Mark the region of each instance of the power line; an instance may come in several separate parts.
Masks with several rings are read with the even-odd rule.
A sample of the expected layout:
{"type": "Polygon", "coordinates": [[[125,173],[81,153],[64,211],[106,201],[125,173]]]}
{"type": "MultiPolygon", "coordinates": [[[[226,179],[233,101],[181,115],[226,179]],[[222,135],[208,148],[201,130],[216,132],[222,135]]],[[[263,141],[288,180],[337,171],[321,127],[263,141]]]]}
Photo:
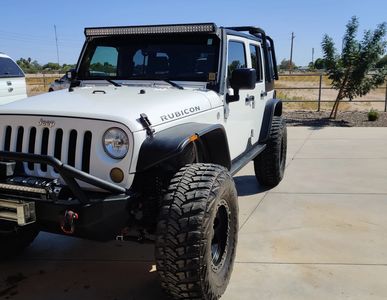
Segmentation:
{"type": "MultiPolygon", "coordinates": [[[[45,36],[34,35],[21,33],[12,32],[0,30],[0,38],[8,37],[11,38],[15,38],[24,40],[39,41],[43,41],[41,42],[47,41],[47,37],[45,36]]],[[[74,37],[69,37],[62,35],[61,36],[60,41],[73,42],[83,41],[83,36],[79,35],[79,39],[75,39],[74,37]]]]}

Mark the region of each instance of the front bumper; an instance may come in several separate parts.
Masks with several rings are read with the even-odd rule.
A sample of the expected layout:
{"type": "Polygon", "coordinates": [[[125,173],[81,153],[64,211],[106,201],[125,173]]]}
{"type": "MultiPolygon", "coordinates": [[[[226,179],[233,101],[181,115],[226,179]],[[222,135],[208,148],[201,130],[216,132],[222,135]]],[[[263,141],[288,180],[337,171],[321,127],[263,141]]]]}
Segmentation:
{"type": "MultiPolygon", "coordinates": [[[[0,198],[14,203],[35,202],[36,221],[42,230],[57,233],[64,233],[61,225],[68,211],[75,212],[79,216],[74,224],[74,231],[70,234],[88,239],[107,240],[115,237],[124,226],[128,223],[130,203],[136,198],[136,194],[130,190],[103,180],[65,164],[54,157],[34,154],[0,151],[0,163],[3,167],[0,176],[0,198]],[[42,188],[15,185],[12,180],[16,176],[23,176],[21,165],[27,162],[51,165],[59,173],[66,185],[62,187],[46,185],[42,188]],[[106,192],[92,192],[82,189],[79,184],[79,180],[106,192]],[[15,172],[10,172],[9,163],[15,163],[15,172]]],[[[27,176],[25,182],[32,181],[27,176]]],[[[37,178],[36,182],[40,182],[37,178]]]]}

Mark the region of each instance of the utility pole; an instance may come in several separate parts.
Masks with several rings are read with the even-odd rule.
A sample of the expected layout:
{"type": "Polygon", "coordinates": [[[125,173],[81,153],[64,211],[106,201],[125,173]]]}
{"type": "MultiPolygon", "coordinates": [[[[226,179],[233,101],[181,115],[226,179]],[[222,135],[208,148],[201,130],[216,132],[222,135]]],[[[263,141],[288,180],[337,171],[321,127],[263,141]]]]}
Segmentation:
{"type": "Polygon", "coordinates": [[[57,34],[56,25],[54,25],[55,37],[56,45],[57,57],[57,61],[58,65],[60,64],[59,59],[59,54],[58,41],[57,34]]]}
{"type": "Polygon", "coordinates": [[[314,64],[314,48],[312,48],[312,64],[314,64]]]}
{"type": "Polygon", "coordinates": [[[290,75],[292,71],[293,59],[293,41],[295,37],[294,32],[292,32],[291,39],[291,49],[290,54],[289,69],[289,73],[290,75]]]}

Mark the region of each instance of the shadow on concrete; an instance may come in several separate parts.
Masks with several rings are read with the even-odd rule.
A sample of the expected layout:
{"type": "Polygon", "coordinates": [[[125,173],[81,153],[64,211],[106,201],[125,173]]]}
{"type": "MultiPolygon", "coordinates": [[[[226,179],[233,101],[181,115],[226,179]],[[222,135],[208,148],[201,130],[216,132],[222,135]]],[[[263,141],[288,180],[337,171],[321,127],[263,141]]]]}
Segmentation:
{"type": "MultiPolygon", "coordinates": [[[[71,299],[94,300],[113,300],[128,299],[132,300],[143,299],[156,299],[161,300],[166,299],[160,288],[154,260],[154,245],[114,241],[103,243],[46,233],[40,233],[32,245],[21,255],[16,258],[0,262],[0,299],[15,300],[35,299],[44,300],[66,300],[71,299]]],[[[257,183],[255,176],[238,176],[234,178],[239,196],[246,196],[262,193],[268,190],[257,183]]]]}
{"type": "Polygon", "coordinates": [[[322,118],[306,118],[302,119],[292,118],[288,118],[287,117],[286,122],[289,126],[304,126],[311,127],[315,130],[319,130],[324,128],[325,127],[329,126],[344,127],[352,127],[353,125],[349,122],[341,119],[335,120],[336,119],[322,118]]]}
{"type": "Polygon", "coordinates": [[[251,175],[244,175],[242,176],[238,176],[234,177],[234,179],[236,186],[238,194],[238,196],[246,196],[253,195],[266,192],[268,188],[261,186],[257,181],[255,176],[251,175]]]}
{"type": "Polygon", "coordinates": [[[148,299],[165,299],[160,287],[155,268],[155,262],[148,257],[153,250],[153,245],[141,245],[129,242],[116,242],[100,243],[65,237],[45,233],[41,233],[37,239],[23,254],[16,258],[0,262],[0,299],[21,300],[29,299],[50,300],[63,300],[74,299],[91,300],[148,299]]]}

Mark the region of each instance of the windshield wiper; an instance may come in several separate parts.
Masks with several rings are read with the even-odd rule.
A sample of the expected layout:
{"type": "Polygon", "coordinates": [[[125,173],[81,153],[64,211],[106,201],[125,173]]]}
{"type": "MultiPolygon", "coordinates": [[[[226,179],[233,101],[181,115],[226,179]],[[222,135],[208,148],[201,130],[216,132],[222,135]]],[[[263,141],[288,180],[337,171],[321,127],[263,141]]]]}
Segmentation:
{"type": "Polygon", "coordinates": [[[172,86],[181,90],[185,89],[184,88],[184,87],[168,79],[161,79],[165,82],[166,82],[172,86]]]}
{"type": "Polygon", "coordinates": [[[107,81],[117,87],[121,87],[122,85],[110,79],[104,79],[107,81]]]}

